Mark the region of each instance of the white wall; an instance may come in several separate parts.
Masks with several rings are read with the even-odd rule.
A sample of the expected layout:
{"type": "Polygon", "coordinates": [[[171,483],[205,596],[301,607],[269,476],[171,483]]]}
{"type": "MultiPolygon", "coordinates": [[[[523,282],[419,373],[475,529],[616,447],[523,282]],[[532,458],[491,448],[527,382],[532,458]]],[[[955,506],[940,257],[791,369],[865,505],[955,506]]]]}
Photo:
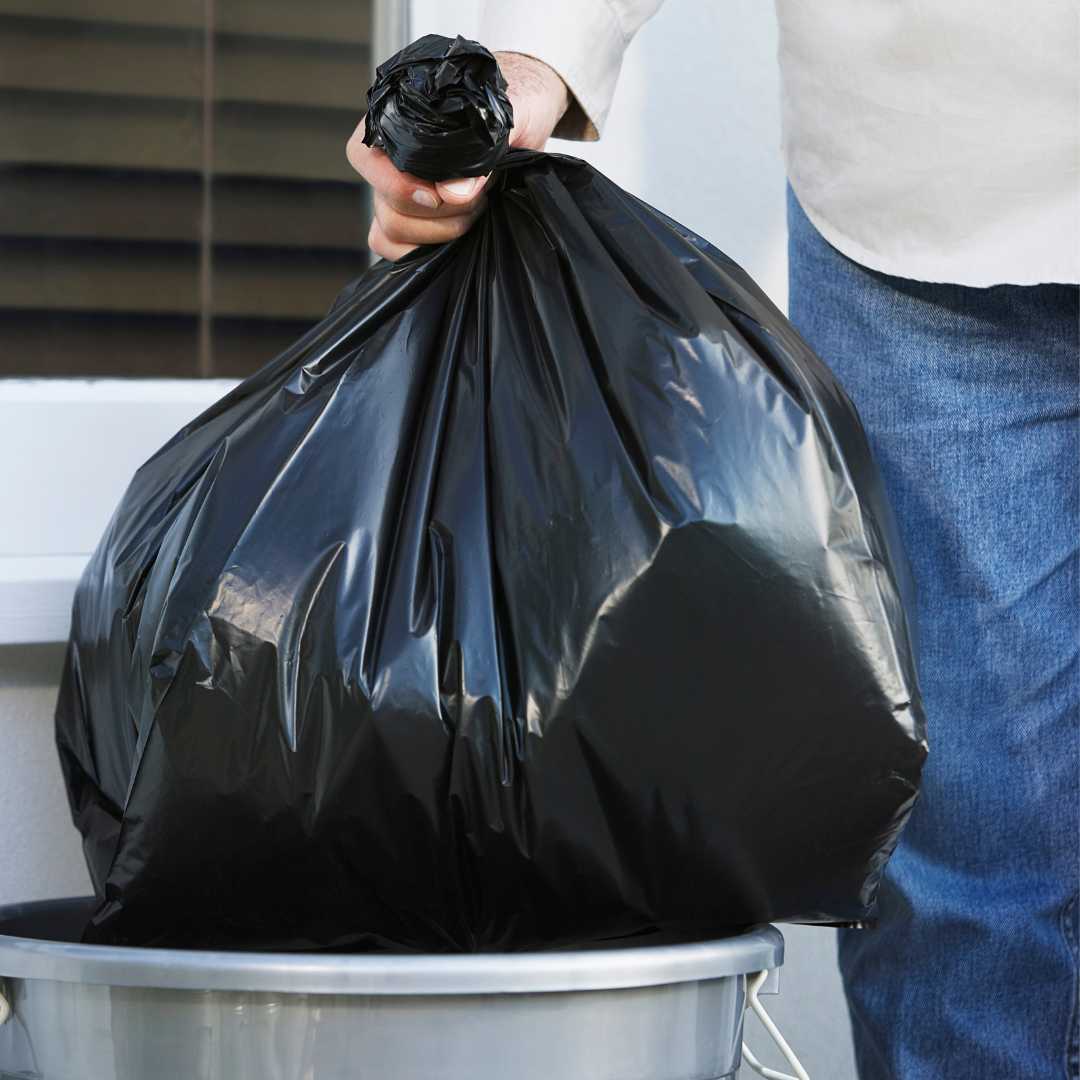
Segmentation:
{"type": "Polygon", "coordinates": [[[9,380],[0,380],[0,610],[0,903],[90,893],[91,889],[78,833],[72,825],[53,738],[53,717],[74,589],[78,578],[135,469],[182,426],[236,384],[234,380],[9,380]]]}
{"type": "Polygon", "coordinates": [[[89,894],[93,891],[82,854],[80,838],[71,821],[53,735],[53,715],[65,646],[54,644],[0,646],[0,904],[25,900],[89,894]]]}
{"type": "Polygon", "coordinates": [[[4,379],[0,381],[0,534],[0,644],[65,641],[74,586],[135,469],[182,426],[236,384],[236,380],[4,379]]]}
{"type": "MultiPolygon", "coordinates": [[[[548,149],[587,159],[626,189],[700,234],[746,268],[782,310],[786,310],[787,290],[785,179],[780,148],[779,91],[775,10],[769,0],[668,0],[628,48],[604,138],[593,144],[552,140],[548,149]]],[[[432,33],[477,37],[483,0],[411,0],[411,37],[432,33]]]]}

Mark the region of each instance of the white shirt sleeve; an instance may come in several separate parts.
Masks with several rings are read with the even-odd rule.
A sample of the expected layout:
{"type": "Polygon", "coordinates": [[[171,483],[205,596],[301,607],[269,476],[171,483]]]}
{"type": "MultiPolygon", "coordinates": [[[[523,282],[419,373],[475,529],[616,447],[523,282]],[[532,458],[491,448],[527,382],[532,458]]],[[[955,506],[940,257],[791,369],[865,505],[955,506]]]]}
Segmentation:
{"type": "Polygon", "coordinates": [[[598,139],[609,111],[625,49],[639,28],[658,10],[663,0],[486,0],[478,40],[491,51],[517,52],[542,61],[556,71],[567,85],[574,100],[553,134],[561,138],[591,140],[598,139]]]}

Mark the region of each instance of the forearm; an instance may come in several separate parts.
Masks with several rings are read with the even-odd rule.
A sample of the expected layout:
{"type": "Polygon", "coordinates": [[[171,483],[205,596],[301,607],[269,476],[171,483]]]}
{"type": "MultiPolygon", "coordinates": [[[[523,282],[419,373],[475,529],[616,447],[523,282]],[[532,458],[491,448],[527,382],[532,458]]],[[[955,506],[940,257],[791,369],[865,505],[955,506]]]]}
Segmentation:
{"type": "Polygon", "coordinates": [[[510,140],[513,147],[541,150],[567,109],[570,99],[566,84],[556,72],[545,63],[532,57],[512,52],[497,52],[495,57],[508,84],[507,92],[514,109],[514,125],[510,140]]]}
{"type": "Polygon", "coordinates": [[[621,66],[623,52],[641,25],[656,12],[663,0],[546,0],[542,5],[533,0],[488,0],[482,17],[479,40],[496,53],[515,53],[540,60],[558,74],[570,92],[569,102],[555,133],[565,138],[596,139],[603,128],[621,66]]]}

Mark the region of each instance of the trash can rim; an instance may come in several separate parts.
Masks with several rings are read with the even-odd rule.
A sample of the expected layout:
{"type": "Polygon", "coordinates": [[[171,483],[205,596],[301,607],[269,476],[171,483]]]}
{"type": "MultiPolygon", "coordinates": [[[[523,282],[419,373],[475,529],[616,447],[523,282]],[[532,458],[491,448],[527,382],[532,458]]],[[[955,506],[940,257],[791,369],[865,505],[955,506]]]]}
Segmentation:
{"type": "MultiPolygon", "coordinates": [[[[0,977],[49,980],[72,983],[185,990],[334,994],[421,995],[572,992],[653,986],[726,977],[779,967],[783,963],[784,941],[778,928],[763,923],[726,939],[679,944],[573,951],[421,955],[265,953],[223,952],[91,945],[0,933],[0,977]]],[[[24,927],[59,911],[88,903],[88,897],[0,906],[0,930],[16,921],[24,927]]]]}

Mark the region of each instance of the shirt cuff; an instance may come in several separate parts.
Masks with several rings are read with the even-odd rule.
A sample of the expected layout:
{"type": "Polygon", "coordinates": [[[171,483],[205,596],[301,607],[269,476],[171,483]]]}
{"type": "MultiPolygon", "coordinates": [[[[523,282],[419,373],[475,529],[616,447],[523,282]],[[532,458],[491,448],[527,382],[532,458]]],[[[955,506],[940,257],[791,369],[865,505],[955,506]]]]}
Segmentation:
{"type": "Polygon", "coordinates": [[[479,41],[492,52],[517,52],[541,61],[553,69],[566,83],[571,95],[570,105],[553,133],[558,138],[590,141],[599,138],[609,111],[625,49],[639,25],[624,26],[609,0],[497,0],[489,0],[482,16],[479,41]]]}

